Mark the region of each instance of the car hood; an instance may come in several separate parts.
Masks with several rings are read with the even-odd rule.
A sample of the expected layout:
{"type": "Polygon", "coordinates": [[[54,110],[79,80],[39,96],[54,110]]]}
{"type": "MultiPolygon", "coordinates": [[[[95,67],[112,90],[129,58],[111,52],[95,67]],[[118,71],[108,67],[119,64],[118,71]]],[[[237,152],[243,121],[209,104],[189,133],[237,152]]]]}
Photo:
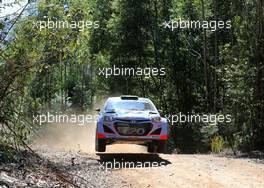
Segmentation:
{"type": "Polygon", "coordinates": [[[128,111],[122,110],[118,111],[117,111],[114,116],[115,118],[129,120],[149,120],[154,117],[160,117],[160,116],[157,112],[149,111],[142,111],[130,110],[128,111]]]}

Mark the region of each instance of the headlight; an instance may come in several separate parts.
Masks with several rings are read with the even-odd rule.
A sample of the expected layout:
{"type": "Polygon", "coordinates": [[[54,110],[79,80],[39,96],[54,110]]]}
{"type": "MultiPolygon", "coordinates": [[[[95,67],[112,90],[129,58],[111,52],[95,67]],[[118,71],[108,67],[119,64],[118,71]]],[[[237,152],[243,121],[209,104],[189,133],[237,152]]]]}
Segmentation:
{"type": "Polygon", "coordinates": [[[104,121],[106,122],[110,122],[114,121],[114,118],[111,116],[104,116],[104,121]]]}
{"type": "Polygon", "coordinates": [[[152,118],[152,121],[155,122],[161,122],[161,117],[156,117],[152,118]]]}

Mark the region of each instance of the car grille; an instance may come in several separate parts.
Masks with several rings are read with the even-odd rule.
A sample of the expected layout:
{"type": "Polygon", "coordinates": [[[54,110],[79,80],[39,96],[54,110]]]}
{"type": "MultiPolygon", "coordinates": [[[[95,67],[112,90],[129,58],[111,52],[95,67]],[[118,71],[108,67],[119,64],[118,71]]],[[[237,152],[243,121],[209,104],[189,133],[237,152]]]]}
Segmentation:
{"type": "Polygon", "coordinates": [[[124,119],[116,118],[116,121],[121,122],[126,122],[131,123],[131,121],[135,121],[135,123],[143,123],[150,122],[150,120],[130,120],[124,119]]]}
{"type": "Polygon", "coordinates": [[[114,126],[118,134],[125,136],[145,136],[151,131],[152,127],[152,123],[148,120],[131,120],[121,120],[123,121],[118,121],[114,123],[114,126]]]}

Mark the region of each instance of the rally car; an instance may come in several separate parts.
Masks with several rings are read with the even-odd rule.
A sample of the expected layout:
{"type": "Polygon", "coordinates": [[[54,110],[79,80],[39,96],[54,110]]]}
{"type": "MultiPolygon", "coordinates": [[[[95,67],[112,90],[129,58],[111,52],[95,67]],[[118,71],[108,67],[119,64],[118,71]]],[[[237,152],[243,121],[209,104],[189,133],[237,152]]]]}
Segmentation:
{"type": "Polygon", "coordinates": [[[142,98],[135,96],[121,96],[119,97],[112,97],[107,100],[102,110],[98,109],[96,110],[99,111],[99,116],[97,121],[96,134],[96,141],[95,147],[97,152],[105,152],[106,148],[106,145],[116,143],[130,143],[144,145],[148,146],[148,152],[156,152],[161,153],[165,152],[166,144],[168,137],[168,123],[166,118],[162,118],[159,112],[154,105],[150,99],[146,98],[142,98]]]}

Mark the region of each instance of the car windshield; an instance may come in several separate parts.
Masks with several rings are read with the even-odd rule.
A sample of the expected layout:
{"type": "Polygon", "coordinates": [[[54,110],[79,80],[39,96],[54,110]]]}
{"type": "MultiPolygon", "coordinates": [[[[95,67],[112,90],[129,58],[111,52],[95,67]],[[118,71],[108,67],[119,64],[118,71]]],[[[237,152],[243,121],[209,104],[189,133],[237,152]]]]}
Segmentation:
{"type": "Polygon", "coordinates": [[[106,107],[106,110],[128,110],[145,111],[155,111],[155,107],[150,103],[146,102],[132,101],[117,101],[109,103],[108,104],[106,107]]]}

